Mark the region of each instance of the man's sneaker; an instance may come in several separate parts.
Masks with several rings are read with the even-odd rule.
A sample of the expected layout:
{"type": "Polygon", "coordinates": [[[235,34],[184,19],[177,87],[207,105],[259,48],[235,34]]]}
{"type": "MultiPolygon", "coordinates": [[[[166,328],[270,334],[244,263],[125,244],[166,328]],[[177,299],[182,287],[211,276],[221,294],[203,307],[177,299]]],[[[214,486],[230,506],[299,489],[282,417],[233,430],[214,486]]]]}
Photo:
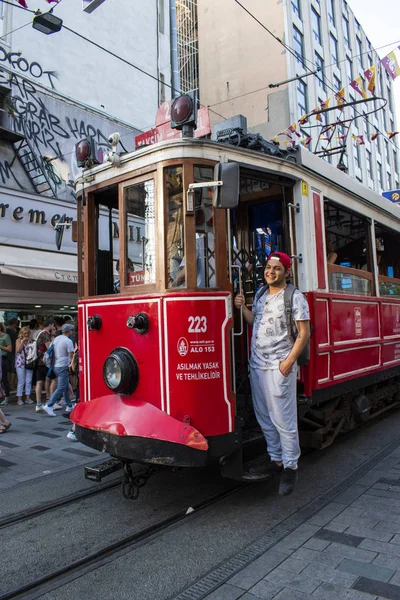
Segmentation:
{"type": "Polygon", "coordinates": [[[288,495],[293,492],[298,478],[298,473],[296,468],[296,470],[288,468],[285,468],[282,473],[279,488],[278,495],[288,495]]]}
{"type": "Polygon", "coordinates": [[[9,400],[3,400],[0,404],[0,406],[9,406],[10,404],[9,400]]]}
{"type": "Polygon", "coordinates": [[[69,405],[71,406],[67,406],[65,410],[66,413],[68,413],[72,412],[73,408],[74,410],[75,405],[69,405]]]}
{"type": "Polygon", "coordinates": [[[69,433],[68,431],[67,438],[72,441],[77,441],[75,442],[79,441],[77,440],[75,432],[71,431],[69,433]]]}
{"type": "Polygon", "coordinates": [[[52,408],[55,410],[59,410],[64,408],[65,405],[61,402],[58,402],[54,404],[52,408]]]}
{"type": "Polygon", "coordinates": [[[18,407],[19,406],[23,406],[24,404],[23,400],[21,399],[20,398],[17,402],[18,407]]]}
{"type": "Polygon", "coordinates": [[[263,480],[281,472],[283,468],[282,465],[278,465],[275,461],[266,460],[260,464],[255,465],[248,468],[248,469],[244,474],[244,480],[263,480]]]}
{"type": "Polygon", "coordinates": [[[42,410],[43,406],[43,404],[42,403],[38,403],[37,405],[36,403],[35,411],[38,413],[42,410]]]}
{"type": "Polygon", "coordinates": [[[70,412],[64,412],[63,411],[62,416],[65,418],[70,419],[70,412]]]}
{"type": "Polygon", "coordinates": [[[25,404],[31,405],[35,403],[34,402],[32,399],[29,398],[25,400],[25,404]]]}
{"type": "Polygon", "coordinates": [[[49,416],[55,417],[56,415],[53,409],[53,407],[49,407],[46,403],[42,408],[49,416]]]}

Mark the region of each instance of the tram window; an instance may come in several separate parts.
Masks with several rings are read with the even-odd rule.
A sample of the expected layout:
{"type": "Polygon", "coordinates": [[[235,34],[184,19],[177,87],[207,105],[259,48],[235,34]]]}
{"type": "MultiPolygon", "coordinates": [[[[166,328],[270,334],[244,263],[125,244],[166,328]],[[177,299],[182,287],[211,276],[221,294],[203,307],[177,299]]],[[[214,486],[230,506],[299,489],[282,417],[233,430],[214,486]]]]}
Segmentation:
{"type": "MultiPolygon", "coordinates": [[[[196,284],[198,288],[208,288],[217,286],[216,285],[214,238],[214,225],[212,200],[213,198],[213,188],[201,188],[195,190],[194,216],[195,220],[196,250],[196,284]]],[[[171,257],[173,260],[175,247],[173,246],[168,255],[170,274],[170,282],[169,287],[184,287],[185,283],[185,257],[182,250],[182,257],[177,270],[172,277],[171,268],[171,257]]],[[[213,167],[194,166],[194,183],[209,181],[213,181],[213,167]]],[[[168,228],[170,225],[171,219],[174,209],[173,205],[169,202],[168,209],[169,219],[168,228]]],[[[183,227],[181,232],[177,231],[176,236],[179,242],[183,244],[183,227]],[[182,242],[180,242],[179,235],[182,235],[182,242]]],[[[173,220],[172,231],[176,228],[173,220]]],[[[168,231],[167,236],[173,238],[168,231]]],[[[173,263],[174,269],[177,264],[173,263]]],[[[174,201],[173,194],[171,199],[174,201]]]]}
{"type": "Polygon", "coordinates": [[[155,236],[155,195],[154,180],[149,180],[124,188],[125,243],[125,286],[156,283],[155,236]]]}
{"type": "Polygon", "coordinates": [[[372,266],[370,262],[370,228],[367,219],[362,216],[347,210],[331,201],[325,201],[324,207],[327,257],[330,291],[334,292],[367,295],[372,294],[372,266]],[[360,273],[354,272],[355,269],[360,273]]]}
{"type": "Polygon", "coordinates": [[[378,268],[379,286],[380,296],[400,296],[400,256],[398,251],[400,244],[400,234],[388,228],[375,223],[375,237],[376,255],[378,268]]]}
{"type": "MultiPolygon", "coordinates": [[[[197,280],[197,287],[202,288],[216,287],[215,259],[214,236],[214,222],[213,213],[214,209],[212,204],[213,194],[213,188],[202,188],[195,191],[195,214],[196,236],[196,258],[197,280]]],[[[194,182],[212,181],[214,173],[211,167],[194,166],[194,182]]]]}
{"type": "Polygon", "coordinates": [[[118,188],[115,186],[101,191],[94,194],[93,231],[94,234],[93,241],[95,245],[94,265],[90,267],[89,272],[95,283],[92,293],[99,295],[111,294],[115,291],[114,284],[113,266],[119,257],[119,233],[118,188]]]}
{"type": "Polygon", "coordinates": [[[177,277],[182,264],[184,253],[184,222],[183,199],[183,171],[182,167],[171,167],[164,170],[167,205],[166,247],[166,254],[168,274],[167,287],[176,287],[177,277]]]}

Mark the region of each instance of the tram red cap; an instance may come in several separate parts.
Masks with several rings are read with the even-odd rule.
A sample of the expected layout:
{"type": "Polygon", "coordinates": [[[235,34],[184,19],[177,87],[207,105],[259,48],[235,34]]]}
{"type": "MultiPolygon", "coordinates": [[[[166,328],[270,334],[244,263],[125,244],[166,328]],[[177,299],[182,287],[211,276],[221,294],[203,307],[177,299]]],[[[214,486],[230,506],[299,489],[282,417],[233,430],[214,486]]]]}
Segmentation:
{"type": "Polygon", "coordinates": [[[278,251],[279,252],[272,252],[268,257],[267,261],[268,263],[271,259],[280,261],[284,267],[288,270],[292,267],[291,266],[292,262],[290,256],[286,254],[278,251]]]}

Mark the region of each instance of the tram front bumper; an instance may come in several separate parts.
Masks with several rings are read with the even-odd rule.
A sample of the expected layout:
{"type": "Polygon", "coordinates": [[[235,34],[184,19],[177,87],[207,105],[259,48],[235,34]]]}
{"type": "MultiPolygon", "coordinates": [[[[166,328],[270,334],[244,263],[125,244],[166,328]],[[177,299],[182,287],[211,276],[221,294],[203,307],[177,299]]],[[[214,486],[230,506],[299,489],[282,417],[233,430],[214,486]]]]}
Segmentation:
{"type": "Polygon", "coordinates": [[[71,414],[71,419],[76,425],[76,435],[78,440],[91,447],[122,459],[152,464],[159,464],[173,466],[204,466],[207,461],[208,442],[200,432],[190,425],[176,419],[149,403],[142,401],[111,394],[90,401],[78,403],[71,414]]]}

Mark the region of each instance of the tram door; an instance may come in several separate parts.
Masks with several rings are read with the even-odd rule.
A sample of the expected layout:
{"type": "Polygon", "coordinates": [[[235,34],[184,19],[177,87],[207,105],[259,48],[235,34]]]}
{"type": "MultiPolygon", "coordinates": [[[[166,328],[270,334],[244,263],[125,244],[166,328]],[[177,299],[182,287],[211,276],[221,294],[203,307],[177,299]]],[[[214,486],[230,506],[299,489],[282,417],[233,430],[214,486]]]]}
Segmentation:
{"type": "MultiPolygon", "coordinates": [[[[251,191],[247,194],[243,192],[243,182],[241,182],[241,190],[239,206],[230,213],[231,225],[231,256],[233,291],[234,296],[240,291],[244,294],[247,307],[251,309],[256,293],[265,283],[263,275],[267,257],[273,251],[279,250],[291,254],[290,246],[287,205],[291,200],[292,194],[289,188],[266,183],[264,190],[251,191]]],[[[253,415],[251,400],[251,395],[248,372],[248,362],[250,354],[251,328],[247,326],[246,322],[241,320],[239,311],[235,310],[234,345],[236,392],[238,415],[243,417],[249,425],[253,415]]]]}

